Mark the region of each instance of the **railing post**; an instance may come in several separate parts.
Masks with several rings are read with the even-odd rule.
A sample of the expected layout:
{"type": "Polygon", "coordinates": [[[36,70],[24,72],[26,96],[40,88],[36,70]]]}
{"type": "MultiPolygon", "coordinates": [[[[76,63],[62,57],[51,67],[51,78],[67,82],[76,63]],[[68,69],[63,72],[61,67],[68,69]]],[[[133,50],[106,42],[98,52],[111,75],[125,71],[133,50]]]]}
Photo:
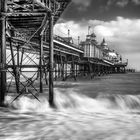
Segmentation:
{"type": "Polygon", "coordinates": [[[0,106],[3,106],[4,104],[6,89],[6,16],[2,13],[6,12],[6,0],[1,0],[0,3],[0,106]]]}
{"type": "Polygon", "coordinates": [[[50,11],[49,16],[49,103],[51,107],[54,107],[55,106],[54,101],[54,92],[53,85],[54,87],[53,82],[53,69],[54,55],[53,57],[54,53],[54,49],[53,38],[53,28],[54,16],[50,11]]]}

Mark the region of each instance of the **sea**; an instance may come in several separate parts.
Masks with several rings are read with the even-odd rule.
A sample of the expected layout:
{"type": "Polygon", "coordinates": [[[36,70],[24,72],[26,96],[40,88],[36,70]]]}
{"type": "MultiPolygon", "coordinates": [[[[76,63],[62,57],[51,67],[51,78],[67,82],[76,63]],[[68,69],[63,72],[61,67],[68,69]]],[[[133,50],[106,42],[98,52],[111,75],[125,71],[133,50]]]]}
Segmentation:
{"type": "Polygon", "coordinates": [[[64,82],[60,81],[55,83],[54,94],[54,101],[56,106],[55,108],[51,108],[48,103],[48,90],[46,89],[43,94],[41,92],[39,98],[40,102],[32,97],[23,95],[15,101],[13,102],[14,97],[7,93],[5,103],[9,106],[4,108],[0,107],[0,140],[140,140],[140,73],[127,73],[125,74],[116,74],[106,75],[92,79],[90,77],[86,77],[78,78],[76,82],[74,79],[68,80],[64,82]]]}

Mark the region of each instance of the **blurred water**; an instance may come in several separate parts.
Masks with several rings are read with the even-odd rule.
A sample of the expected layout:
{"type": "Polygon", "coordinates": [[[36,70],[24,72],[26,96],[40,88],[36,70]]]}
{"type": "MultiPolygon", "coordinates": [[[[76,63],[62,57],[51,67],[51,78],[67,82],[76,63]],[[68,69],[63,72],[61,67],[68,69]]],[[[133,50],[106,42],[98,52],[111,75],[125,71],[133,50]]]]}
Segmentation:
{"type": "MultiPolygon", "coordinates": [[[[45,93],[39,97],[41,102],[34,99],[30,99],[29,97],[23,96],[17,100],[12,104],[9,103],[13,100],[13,97],[9,96],[6,97],[6,103],[9,104],[9,108],[0,108],[0,139],[3,140],[102,140],[100,139],[107,140],[135,140],[135,139],[139,140],[140,136],[139,130],[140,128],[140,95],[136,92],[139,91],[135,89],[135,95],[134,93],[130,94],[116,94],[114,93],[110,94],[110,90],[115,92],[115,85],[114,88],[106,90],[100,91],[96,90],[97,95],[94,97],[84,94],[84,90],[75,90],[77,87],[71,88],[67,88],[63,89],[57,88],[55,90],[55,101],[57,108],[55,109],[50,108],[48,102],[46,98],[46,93],[45,93]]],[[[124,88],[119,88],[115,93],[122,92],[126,92],[127,90],[128,81],[134,82],[136,84],[132,86],[138,85],[140,77],[139,73],[138,75],[126,75],[123,77],[127,78],[127,83],[124,79],[124,83],[126,87],[126,91],[124,88]]],[[[92,83],[92,90],[94,90],[94,85],[100,83],[100,90],[104,87],[101,86],[104,85],[101,81],[95,79],[92,83]]],[[[105,80],[109,83],[109,79],[114,80],[116,84],[122,83],[122,75],[116,80],[111,77],[105,80]]],[[[91,91],[86,89],[86,91],[91,91]]],[[[92,91],[93,93],[96,91],[92,91]]],[[[134,91],[134,89],[131,90],[134,91]]]]}

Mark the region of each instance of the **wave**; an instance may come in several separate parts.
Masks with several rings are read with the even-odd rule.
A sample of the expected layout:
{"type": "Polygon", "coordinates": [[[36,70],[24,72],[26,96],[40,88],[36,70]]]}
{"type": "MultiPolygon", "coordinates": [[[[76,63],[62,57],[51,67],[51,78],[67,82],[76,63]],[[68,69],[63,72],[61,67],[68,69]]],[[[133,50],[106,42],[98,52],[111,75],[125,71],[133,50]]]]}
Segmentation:
{"type": "Polygon", "coordinates": [[[113,109],[118,109],[124,111],[140,111],[140,95],[126,95],[116,94],[118,95],[114,94],[101,94],[97,97],[97,101],[98,100],[109,103],[109,104],[108,108],[113,109]]]}
{"type": "MultiPolygon", "coordinates": [[[[134,112],[139,112],[140,108],[140,95],[125,95],[107,94],[101,93],[95,98],[91,98],[87,96],[74,91],[74,89],[66,89],[65,92],[60,91],[62,90],[56,89],[55,88],[54,94],[55,92],[54,101],[58,110],[68,111],[69,110],[77,111],[92,112],[109,112],[113,111],[134,112]]],[[[7,96],[6,99],[5,103],[9,105],[10,107],[15,109],[21,112],[39,112],[37,113],[43,112],[47,112],[53,109],[49,107],[48,99],[47,98],[47,94],[43,94],[43,95],[39,97],[40,102],[35,99],[32,99],[26,96],[23,96],[18,99],[11,104],[12,101],[14,97],[10,96],[7,96]]]]}

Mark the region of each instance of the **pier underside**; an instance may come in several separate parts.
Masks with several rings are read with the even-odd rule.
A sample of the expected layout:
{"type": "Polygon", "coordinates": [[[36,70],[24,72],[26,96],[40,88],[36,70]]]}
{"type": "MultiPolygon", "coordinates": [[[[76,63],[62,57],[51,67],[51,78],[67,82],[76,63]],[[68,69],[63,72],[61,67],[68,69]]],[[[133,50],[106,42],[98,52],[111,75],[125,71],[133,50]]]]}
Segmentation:
{"type": "MultiPolygon", "coordinates": [[[[76,81],[78,76],[83,76],[88,75],[92,78],[97,75],[99,76],[105,74],[111,73],[116,71],[116,67],[111,64],[99,59],[93,59],[83,58],[84,51],[77,45],[72,44],[66,41],[61,37],[57,36],[53,34],[53,27],[71,0],[6,0],[1,0],[0,3],[1,7],[0,8],[0,104],[3,105],[5,96],[8,93],[16,92],[17,94],[15,100],[19,97],[24,94],[31,94],[36,100],[40,92],[41,94],[44,88],[49,88],[49,101],[50,105],[53,105],[53,80],[61,80],[66,81],[69,77],[76,81]]],[[[118,71],[122,72],[118,67],[120,68],[120,66],[116,66],[118,71]]]]}

